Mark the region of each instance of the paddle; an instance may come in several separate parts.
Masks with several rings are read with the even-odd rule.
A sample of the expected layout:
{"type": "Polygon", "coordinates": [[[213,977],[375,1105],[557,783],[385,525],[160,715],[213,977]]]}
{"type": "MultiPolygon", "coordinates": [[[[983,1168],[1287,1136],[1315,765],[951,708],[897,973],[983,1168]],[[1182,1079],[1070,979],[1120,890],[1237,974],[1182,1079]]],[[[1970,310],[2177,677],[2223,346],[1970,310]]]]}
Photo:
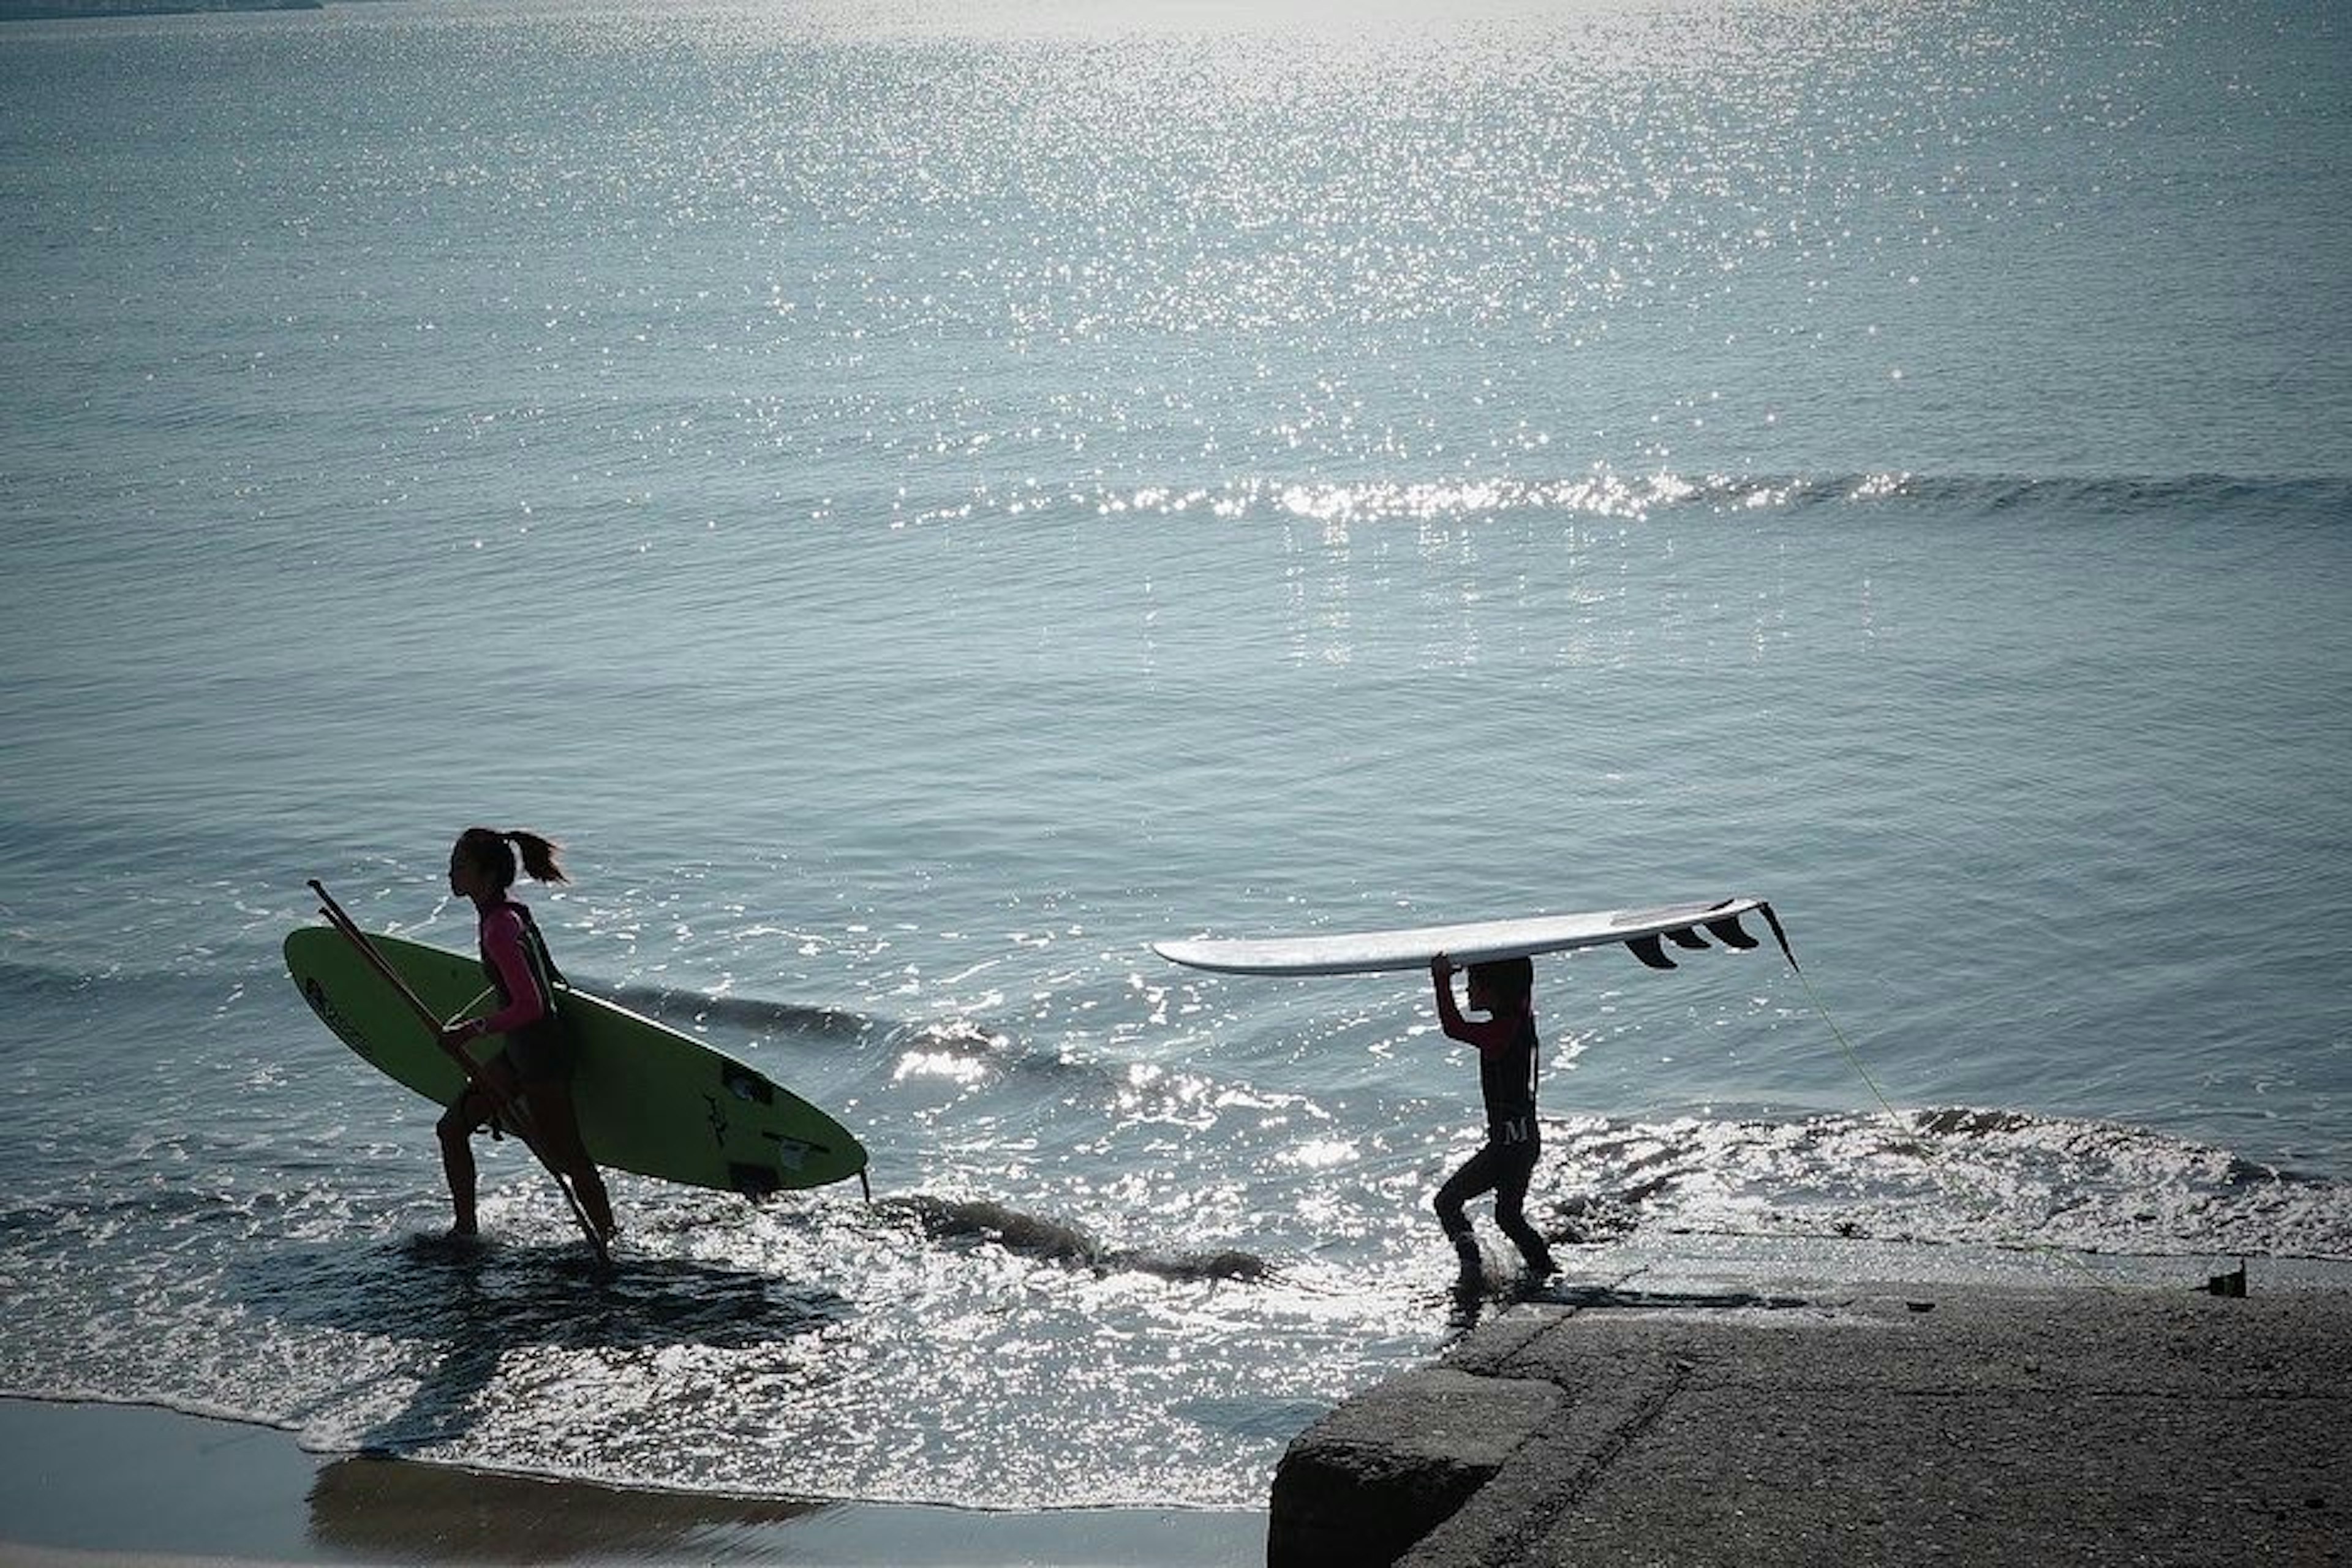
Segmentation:
{"type": "MultiPolygon", "coordinates": [[[[526,1110],[511,1097],[462,1048],[445,1047],[473,1086],[489,1099],[497,1117],[513,1130],[562,1191],[572,1215],[601,1262],[610,1262],[609,1247],[588,1217],[567,1179],[545,1158],[530,1136],[526,1110]]],[[[332,896],[314,879],[307,883],[321,901],[321,913],[404,1001],[425,1030],[437,1038],[445,1025],[411,989],[332,896]]]]}

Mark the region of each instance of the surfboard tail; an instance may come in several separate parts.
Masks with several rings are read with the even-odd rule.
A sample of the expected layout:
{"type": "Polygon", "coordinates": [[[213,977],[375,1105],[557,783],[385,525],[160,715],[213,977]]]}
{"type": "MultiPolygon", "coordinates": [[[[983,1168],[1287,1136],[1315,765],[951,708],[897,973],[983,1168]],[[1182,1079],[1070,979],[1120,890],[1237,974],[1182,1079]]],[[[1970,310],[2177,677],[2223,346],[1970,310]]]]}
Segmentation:
{"type": "Polygon", "coordinates": [[[1740,916],[1750,909],[1763,919],[1792,971],[1801,972],[1781,923],[1769,901],[1758,900],[1726,915],[1699,919],[1687,925],[1672,928],[1627,940],[1625,945],[1642,963],[1654,969],[1669,970],[1678,967],[1675,961],[1664,951],[1666,941],[1685,950],[1703,951],[1710,944],[1699,933],[1701,929],[1728,949],[1748,952],[1761,946],[1761,942],[1740,924],[1740,916]]]}

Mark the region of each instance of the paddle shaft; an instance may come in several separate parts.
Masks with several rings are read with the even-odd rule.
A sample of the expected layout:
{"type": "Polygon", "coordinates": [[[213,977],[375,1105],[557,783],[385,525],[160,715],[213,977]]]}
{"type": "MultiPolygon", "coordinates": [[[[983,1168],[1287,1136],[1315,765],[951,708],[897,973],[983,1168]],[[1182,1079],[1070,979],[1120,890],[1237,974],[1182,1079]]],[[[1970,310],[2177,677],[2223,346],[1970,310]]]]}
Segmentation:
{"type": "Polygon", "coordinates": [[[355,922],[317,879],[310,879],[308,885],[323,903],[321,911],[339,932],[351,942],[362,957],[391,987],[427,1030],[437,1037],[445,1026],[442,1020],[422,1001],[368,941],[355,922]]]}
{"type": "MultiPolygon", "coordinates": [[[[470,1082],[490,1100],[496,1114],[512,1126],[524,1143],[562,1190],[575,1220],[601,1258],[610,1258],[606,1244],[587,1215],[565,1177],[547,1159],[529,1135],[527,1113],[465,1050],[455,1047],[444,1047],[470,1082]]],[[[318,879],[307,883],[321,901],[323,915],[402,999],[421,1024],[437,1040],[445,1026],[436,1014],[417,996],[318,879]]]]}

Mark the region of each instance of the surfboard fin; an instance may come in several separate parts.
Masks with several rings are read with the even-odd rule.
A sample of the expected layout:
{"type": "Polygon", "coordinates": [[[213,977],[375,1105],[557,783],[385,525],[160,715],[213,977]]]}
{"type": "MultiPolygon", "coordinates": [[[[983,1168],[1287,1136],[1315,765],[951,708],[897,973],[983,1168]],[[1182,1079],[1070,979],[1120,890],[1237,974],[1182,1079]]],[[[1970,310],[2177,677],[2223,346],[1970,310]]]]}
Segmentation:
{"type": "Polygon", "coordinates": [[[1738,951],[1751,950],[1760,945],[1759,940],[1740,927],[1737,914],[1705,922],[1708,931],[1727,946],[1738,951]]]}
{"type": "Polygon", "coordinates": [[[1695,927],[1685,927],[1667,931],[1663,934],[1678,947],[1688,950],[1700,951],[1707,950],[1709,945],[1704,937],[1700,936],[1695,927]]]}
{"type": "Polygon", "coordinates": [[[1628,940],[1625,945],[1643,964],[1654,969],[1673,970],[1679,965],[1664,952],[1661,939],[1656,933],[1628,940]]]}

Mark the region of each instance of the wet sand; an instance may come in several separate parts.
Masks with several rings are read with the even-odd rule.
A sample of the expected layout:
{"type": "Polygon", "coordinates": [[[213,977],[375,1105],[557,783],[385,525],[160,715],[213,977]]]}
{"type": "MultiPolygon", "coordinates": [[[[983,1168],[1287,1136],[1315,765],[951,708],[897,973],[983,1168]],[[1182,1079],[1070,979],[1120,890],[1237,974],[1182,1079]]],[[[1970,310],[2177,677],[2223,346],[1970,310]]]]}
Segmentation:
{"type": "Polygon", "coordinates": [[[306,1455],[284,1431],[150,1407],[0,1399],[0,1563],[12,1568],[87,1568],[95,1563],[524,1563],[971,1564],[977,1568],[1203,1568],[1263,1561],[1266,1521],[1264,1513],[1133,1509],[1007,1512],[632,1491],[576,1482],[490,1476],[405,1460],[306,1455]]]}

